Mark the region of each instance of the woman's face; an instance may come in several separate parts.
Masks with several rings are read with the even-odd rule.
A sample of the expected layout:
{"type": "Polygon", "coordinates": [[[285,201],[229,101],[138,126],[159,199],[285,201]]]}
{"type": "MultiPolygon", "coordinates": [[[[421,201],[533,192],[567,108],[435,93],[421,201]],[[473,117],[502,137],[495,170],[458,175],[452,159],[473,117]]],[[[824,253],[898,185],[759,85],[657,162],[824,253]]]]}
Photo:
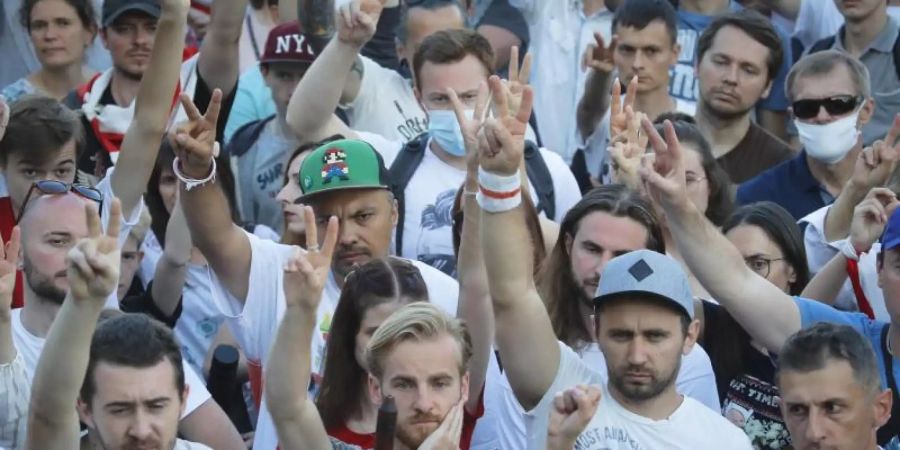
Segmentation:
{"type": "Polygon", "coordinates": [[[796,282],[796,274],[794,269],[785,258],[785,254],[774,240],[761,228],[755,225],[744,224],[736,226],[725,235],[740,252],[744,258],[747,265],[755,272],[766,279],[784,292],[789,294],[791,283],[796,282]]]}
{"type": "Polygon", "coordinates": [[[290,232],[296,234],[301,234],[305,233],[303,210],[303,205],[293,203],[302,193],[299,183],[299,175],[300,167],[308,152],[303,152],[288,163],[287,170],[287,181],[276,197],[282,207],[285,223],[285,232],[290,232]]]}
{"type": "Polygon", "coordinates": [[[363,315],[355,340],[355,357],[357,362],[364,370],[368,370],[366,362],[365,353],[366,348],[376,329],[394,312],[405,304],[398,301],[391,301],[386,303],[382,303],[367,309],[363,315]]]}
{"type": "Polygon", "coordinates": [[[96,29],[85,27],[74,8],[64,0],[39,0],[31,9],[29,26],[30,30],[30,37],[35,49],[35,53],[42,66],[49,68],[59,68],[83,63],[86,50],[90,45],[96,34],[96,29]]]}
{"type": "Polygon", "coordinates": [[[683,152],[683,160],[685,167],[687,191],[688,196],[692,202],[700,212],[705,214],[708,206],[710,191],[706,172],[703,168],[701,154],[694,146],[686,144],[682,147],[688,151],[683,152]]]}
{"type": "Polygon", "coordinates": [[[158,189],[167,213],[171,215],[173,209],[176,202],[178,187],[178,181],[170,167],[164,167],[161,171],[159,181],[158,189]]]}

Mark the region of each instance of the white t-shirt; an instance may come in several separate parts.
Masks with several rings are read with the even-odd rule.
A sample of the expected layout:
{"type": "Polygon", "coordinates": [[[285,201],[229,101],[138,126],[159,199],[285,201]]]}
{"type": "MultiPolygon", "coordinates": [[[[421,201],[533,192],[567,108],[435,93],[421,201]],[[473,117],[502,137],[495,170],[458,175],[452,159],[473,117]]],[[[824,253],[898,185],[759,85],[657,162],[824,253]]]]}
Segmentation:
{"type": "MultiPolygon", "coordinates": [[[[495,421],[495,431],[500,448],[525,448],[530,420],[525,411],[518,402],[506,376],[501,373],[493,357],[489,367],[485,390],[485,416],[478,423],[495,421]]],[[[720,412],[720,406],[714,374],[709,357],[703,348],[698,344],[683,358],[676,381],[676,390],[681,394],[691,398],[695,402],[716,413],[720,412]]],[[[573,353],[581,359],[583,365],[589,369],[604,385],[609,381],[606,361],[597,343],[592,343],[579,354],[573,353]]],[[[482,430],[476,427],[475,436],[482,432],[489,434],[491,430],[482,430]]],[[[566,350],[560,353],[574,352],[567,346],[560,344],[566,350]]]]}
{"type": "MultiPolygon", "coordinates": [[[[456,261],[452,240],[452,207],[457,190],[465,182],[466,171],[449,165],[436,156],[429,148],[425,152],[422,160],[405,190],[404,234],[401,256],[422,261],[452,276],[456,277],[456,261]]],[[[581,194],[578,184],[568,167],[559,155],[541,147],[540,152],[551,175],[554,190],[555,216],[549,219],[560,222],[568,210],[580,200],[581,194]]],[[[380,153],[388,166],[392,163],[400,150],[397,145],[384,145],[377,139],[373,145],[380,153]]],[[[528,182],[532,200],[536,206],[539,200],[533,185],[528,182]]],[[[369,134],[364,134],[365,141],[373,137],[369,134]]]]}
{"type": "MultiPolygon", "coordinates": [[[[286,308],[283,286],[283,267],[294,252],[295,247],[269,241],[247,234],[251,250],[251,262],[246,300],[243,304],[228,291],[214,272],[209,271],[214,304],[225,317],[229,327],[253,367],[265,367],[267,355],[276,336],[278,327],[286,308]]],[[[314,374],[320,369],[324,358],[326,337],[330,329],[331,320],[340,297],[340,289],[331,273],[325,285],[321,302],[317,311],[317,332],[313,334],[311,362],[314,374]]],[[[430,301],[452,314],[456,314],[459,291],[456,281],[428,265],[413,261],[420,271],[428,289],[430,301]]],[[[273,450],[277,444],[275,428],[263,397],[253,446],[257,450],[273,450]]]]}
{"type": "Polygon", "coordinates": [[[211,448],[203,444],[187,441],[181,439],[177,439],[175,444],[172,450],[212,450],[211,448]]]}
{"type": "MultiPolygon", "coordinates": [[[[22,321],[22,308],[11,310],[11,319],[13,343],[17,351],[22,357],[25,363],[25,371],[30,385],[33,381],[34,375],[40,356],[45,344],[45,339],[34,335],[27,330],[22,321]]],[[[184,360],[183,365],[186,386],[190,386],[189,392],[186,402],[184,411],[181,418],[185,418],[212,397],[207,390],[205,384],[197,374],[184,360]]]]}
{"type": "Polygon", "coordinates": [[[346,114],[350,127],[356,130],[379,134],[389,139],[405,143],[427,130],[427,116],[414,96],[411,82],[395,71],[381,66],[367,57],[360,55],[364,70],[358,95],[353,101],[346,105],[341,105],[346,114]]]}
{"type": "Polygon", "coordinates": [[[569,347],[560,342],[560,364],[555,378],[550,388],[535,408],[527,412],[528,450],[546,449],[546,439],[549,416],[555,394],[578,384],[592,384],[602,386],[602,397],[597,411],[585,430],[576,440],[575,448],[582,450],[682,449],[687,450],[720,449],[739,450],[752,448],[749,440],[742,430],[733,425],[716,411],[711,410],[689,396],[684,396],[681,405],[665,420],[652,420],[629,411],[615,400],[607,388],[605,377],[582,359],[569,347]]]}

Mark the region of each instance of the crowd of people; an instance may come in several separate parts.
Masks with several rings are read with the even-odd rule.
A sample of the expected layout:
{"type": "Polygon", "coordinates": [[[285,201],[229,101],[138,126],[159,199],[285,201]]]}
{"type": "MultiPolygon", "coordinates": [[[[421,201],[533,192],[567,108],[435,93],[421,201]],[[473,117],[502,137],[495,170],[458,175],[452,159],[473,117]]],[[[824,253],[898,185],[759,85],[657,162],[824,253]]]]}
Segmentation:
{"type": "Polygon", "coordinates": [[[900,117],[900,0],[11,0],[0,3],[0,432],[0,449],[433,450],[767,449],[900,450],[900,290],[900,117]]]}

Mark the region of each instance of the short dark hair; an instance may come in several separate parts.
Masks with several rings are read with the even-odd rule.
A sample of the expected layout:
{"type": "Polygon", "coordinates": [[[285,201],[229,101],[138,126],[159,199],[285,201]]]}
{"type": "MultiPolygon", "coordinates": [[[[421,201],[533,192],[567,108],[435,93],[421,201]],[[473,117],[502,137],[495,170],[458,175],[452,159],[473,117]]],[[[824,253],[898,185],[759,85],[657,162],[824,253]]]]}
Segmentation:
{"type": "Polygon", "coordinates": [[[701,158],[701,163],[709,188],[709,192],[707,208],[705,215],[713,224],[720,226],[732,211],[734,207],[734,202],[730,179],[726,172],[721,168],[711,150],[709,143],[695,123],[694,119],[681,113],[666,113],[659,116],[656,120],[656,128],[660,134],[664,133],[663,122],[670,119],[678,139],[683,144],[688,144],[698,152],[701,158]]]}
{"type": "Polygon", "coordinates": [[[113,365],[147,369],[167,359],[172,365],[175,376],[174,383],[180,397],[185,390],[185,377],[180,347],[171,330],[161,323],[143,314],[126,313],[102,321],[97,327],[92,338],[88,366],[80,394],[81,400],[89,406],[96,391],[94,373],[98,364],[103,362],[113,365]]]}
{"type": "Polygon", "coordinates": [[[666,0],[625,0],[615,11],[612,23],[612,30],[615,34],[619,27],[631,27],[640,30],[645,28],[654,21],[661,21],[665,26],[673,44],[677,43],[677,26],[678,20],[677,13],[671,3],[666,0]]]}
{"type": "Polygon", "coordinates": [[[713,20],[700,36],[697,45],[697,62],[701,61],[704,55],[711,47],[716,36],[720,30],[727,26],[731,26],[739,29],[756,41],[769,49],[767,61],[767,81],[771,81],[776,77],[784,59],[783,41],[769,19],[758,12],[750,9],[745,9],[741,11],[724,14],[713,20]]]}
{"type": "Polygon", "coordinates": [[[465,21],[467,14],[465,8],[459,0],[420,0],[415,2],[401,1],[400,19],[395,30],[395,35],[398,41],[405,44],[408,38],[408,32],[407,25],[410,11],[417,8],[433,11],[449,7],[455,7],[459,10],[461,18],[465,21]]]}
{"type": "Polygon", "coordinates": [[[5,166],[10,155],[14,153],[27,153],[30,160],[40,164],[53,158],[64,144],[74,139],[76,144],[76,161],[84,150],[85,142],[83,126],[79,115],[53,98],[41,95],[27,95],[10,104],[9,121],[3,138],[0,142],[0,165],[5,166]]]}
{"type": "MultiPolygon", "coordinates": [[[[75,11],[84,28],[93,30],[97,30],[97,15],[92,0],[64,0],[65,3],[72,7],[75,11]]],[[[31,14],[34,6],[42,0],[24,0],[19,10],[19,19],[20,23],[27,31],[31,32],[31,14]]]]}
{"type": "Polygon", "coordinates": [[[460,61],[469,55],[475,56],[481,63],[485,70],[485,76],[492,74],[494,65],[494,54],[490,42],[484,37],[475,31],[463,29],[445,30],[436,32],[425,39],[415,53],[413,59],[413,67],[414,81],[418,86],[420,71],[426,61],[435,64],[447,64],[460,61]]]}
{"type": "Polygon", "coordinates": [[[810,372],[823,369],[830,360],[845,361],[851,366],[855,381],[867,391],[876,392],[881,388],[880,373],[875,354],[871,343],[850,326],[822,322],[799,331],[788,338],[781,350],[778,360],[778,375],[788,372],[810,372]]]}

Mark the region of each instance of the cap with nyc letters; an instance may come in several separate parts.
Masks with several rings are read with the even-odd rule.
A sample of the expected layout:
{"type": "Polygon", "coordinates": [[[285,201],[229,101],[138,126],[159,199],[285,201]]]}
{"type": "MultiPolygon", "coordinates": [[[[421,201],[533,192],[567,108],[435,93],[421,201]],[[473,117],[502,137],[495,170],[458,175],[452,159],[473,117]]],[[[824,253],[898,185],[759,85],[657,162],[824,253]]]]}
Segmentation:
{"type": "Polygon", "coordinates": [[[267,38],[263,54],[260,57],[260,63],[289,62],[311,64],[315,59],[316,55],[306,36],[300,30],[298,21],[291,21],[277,26],[271,30],[267,38]]]}

